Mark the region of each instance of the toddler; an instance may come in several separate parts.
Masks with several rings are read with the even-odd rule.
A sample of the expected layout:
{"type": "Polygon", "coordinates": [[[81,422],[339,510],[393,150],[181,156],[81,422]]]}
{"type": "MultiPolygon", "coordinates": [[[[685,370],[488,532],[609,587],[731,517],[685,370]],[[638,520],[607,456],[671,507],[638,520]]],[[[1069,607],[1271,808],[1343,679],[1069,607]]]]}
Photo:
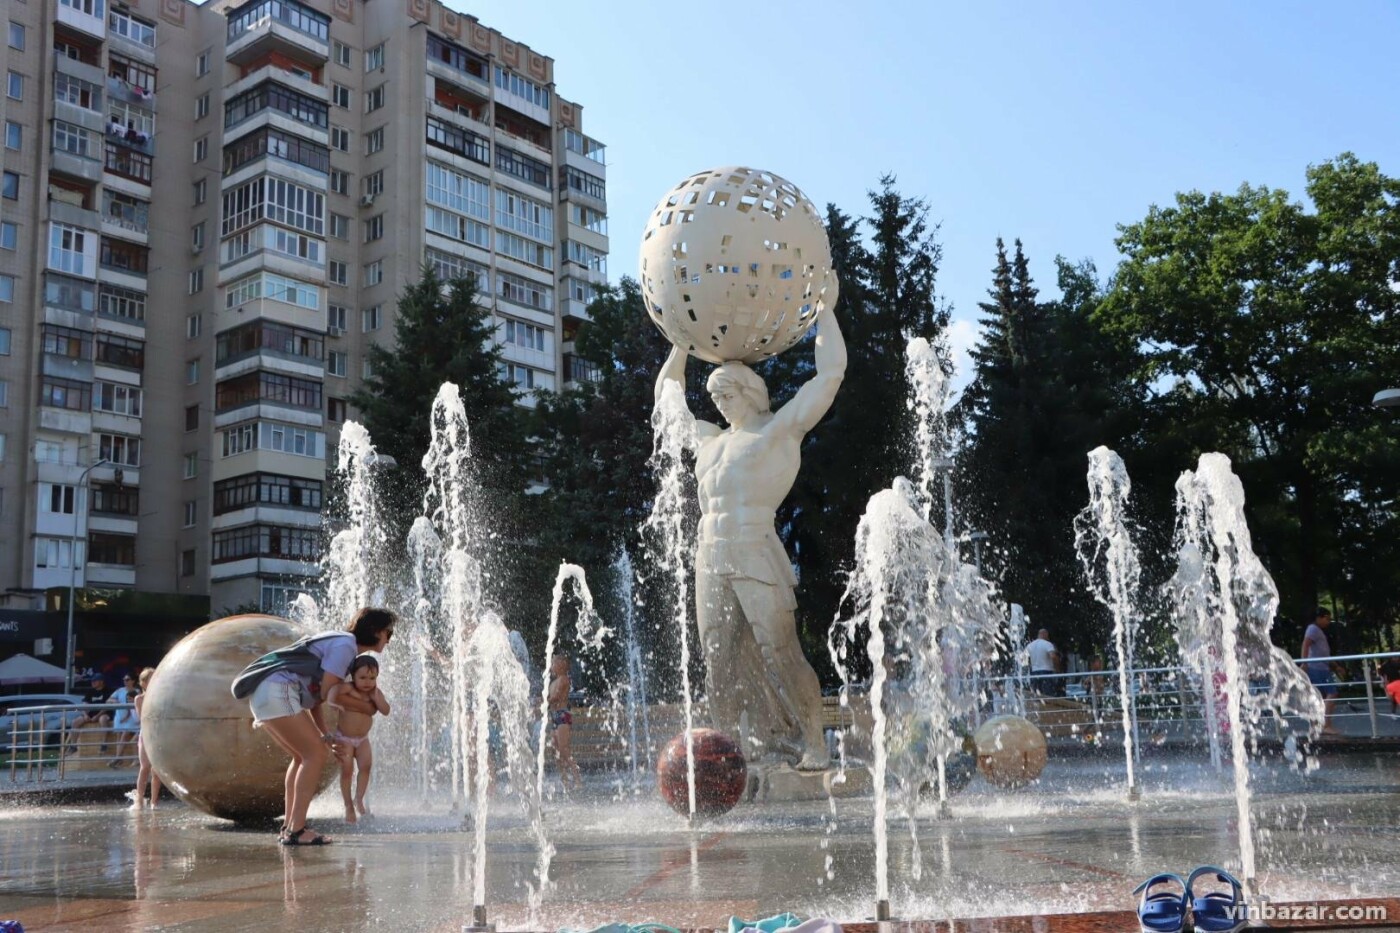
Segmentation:
{"type": "Polygon", "coordinates": [[[355,658],[348,671],[348,680],[335,684],[329,691],[326,702],[339,710],[338,724],[332,736],[341,764],[341,786],[347,822],[356,824],[359,816],[370,815],[365,800],[372,764],[372,750],[368,734],[372,724],[372,714],[358,713],[341,707],[337,699],[348,691],[356,693],[372,704],[377,713],[388,715],[390,711],[389,704],[377,686],[379,663],[371,654],[361,654],[355,658]],[[351,793],[352,776],[357,765],[359,774],[353,799],[351,793]]]}

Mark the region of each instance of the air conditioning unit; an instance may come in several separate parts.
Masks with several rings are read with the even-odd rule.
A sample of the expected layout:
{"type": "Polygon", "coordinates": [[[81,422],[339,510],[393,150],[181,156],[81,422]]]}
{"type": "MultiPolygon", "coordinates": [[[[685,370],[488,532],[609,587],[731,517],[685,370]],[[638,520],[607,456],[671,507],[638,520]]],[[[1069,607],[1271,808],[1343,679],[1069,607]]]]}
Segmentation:
{"type": "Polygon", "coordinates": [[[191,250],[192,254],[197,255],[202,253],[204,249],[204,244],[198,244],[192,246],[191,250]]]}
{"type": "Polygon", "coordinates": [[[366,194],[361,197],[359,203],[361,207],[371,207],[375,202],[376,196],[372,194],[366,194]]]}
{"type": "Polygon", "coordinates": [[[339,337],[344,335],[344,329],[337,326],[328,326],[328,335],[334,337],[339,337]]]}

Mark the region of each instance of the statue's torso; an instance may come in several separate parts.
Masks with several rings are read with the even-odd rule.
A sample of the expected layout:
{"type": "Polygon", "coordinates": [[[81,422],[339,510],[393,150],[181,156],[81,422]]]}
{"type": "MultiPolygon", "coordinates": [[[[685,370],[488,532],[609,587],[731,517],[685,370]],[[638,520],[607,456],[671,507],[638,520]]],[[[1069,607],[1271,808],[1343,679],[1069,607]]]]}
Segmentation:
{"type": "Polygon", "coordinates": [[[774,532],[774,513],[793,486],[800,464],[800,439],[783,432],[768,432],[764,425],[742,430],[731,429],[703,441],[697,453],[696,472],[701,517],[700,540],[715,539],[743,540],[765,536],[774,532]]]}

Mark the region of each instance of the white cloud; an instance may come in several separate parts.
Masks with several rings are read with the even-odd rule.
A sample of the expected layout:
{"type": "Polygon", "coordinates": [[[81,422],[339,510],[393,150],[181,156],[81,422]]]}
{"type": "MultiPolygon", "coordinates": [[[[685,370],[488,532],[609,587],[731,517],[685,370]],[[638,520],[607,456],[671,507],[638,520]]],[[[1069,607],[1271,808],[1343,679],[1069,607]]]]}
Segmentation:
{"type": "Polygon", "coordinates": [[[946,336],[955,368],[951,388],[953,397],[958,397],[973,379],[974,369],[970,351],[978,342],[982,335],[982,325],[976,320],[955,317],[951,319],[946,330],[946,336]]]}

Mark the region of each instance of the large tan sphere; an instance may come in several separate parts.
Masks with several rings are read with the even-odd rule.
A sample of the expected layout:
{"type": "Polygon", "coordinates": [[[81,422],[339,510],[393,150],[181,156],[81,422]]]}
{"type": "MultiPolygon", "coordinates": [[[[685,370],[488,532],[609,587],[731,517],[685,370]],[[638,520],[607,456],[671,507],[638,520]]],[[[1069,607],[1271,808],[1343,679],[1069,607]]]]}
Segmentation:
{"type": "Polygon", "coordinates": [[[641,285],[650,317],[672,343],[713,364],[734,360],[755,364],[796,344],[814,324],[821,310],[836,303],[838,284],[832,268],[828,236],[816,207],[795,185],[772,173],[741,167],[728,167],[699,172],[678,184],[656,206],[644,232],[640,258],[641,285]]]}
{"type": "MultiPolygon", "coordinates": [[[[230,692],[231,682],[247,664],[269,651],[295,642],[304,632],[286,620],[274,616],[249,614],[213,621],[185,637],[162,659],[152,679],[142,713],[143,744],[156,772],[182,801],[207,813],[224,818],[243,821],[270,819],[283,813],[284,777],[290,758],[263,729],[254,729],[248,701],[235,699],[230,692]]],[[[334,768],[326,768],[321,789],[335,776],[334,768]]]]}
{"type": "Polygon", "coordinates": [[[1015,788],[1031,782],[1038,778],[1047,761],[1047,745],[1045,737],[1037,726],[1020,716],[1002,715],[987,720],[974,735],[978,768],[989,781],[1002,787],[1015,788]]]}

